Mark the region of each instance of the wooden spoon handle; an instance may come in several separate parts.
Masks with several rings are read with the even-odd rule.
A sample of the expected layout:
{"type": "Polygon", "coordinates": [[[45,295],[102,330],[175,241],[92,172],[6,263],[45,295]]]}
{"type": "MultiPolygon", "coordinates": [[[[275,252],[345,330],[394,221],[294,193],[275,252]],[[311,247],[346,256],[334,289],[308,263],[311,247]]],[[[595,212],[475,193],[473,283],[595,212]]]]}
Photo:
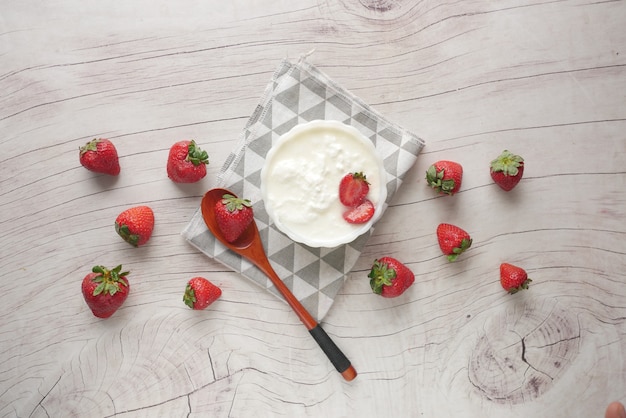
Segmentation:
{"type": "Polygon", "coordinates": [[[266,256],[264,259],[253,260],[257,267],[265,273],[306,327],[315,340],[329,359],[337,371],[341,373],[345,380],[350,381],[356,377],[357,373],[348,359],[312,316],[293,294],[278,276],[272,267],[266,256]]]}

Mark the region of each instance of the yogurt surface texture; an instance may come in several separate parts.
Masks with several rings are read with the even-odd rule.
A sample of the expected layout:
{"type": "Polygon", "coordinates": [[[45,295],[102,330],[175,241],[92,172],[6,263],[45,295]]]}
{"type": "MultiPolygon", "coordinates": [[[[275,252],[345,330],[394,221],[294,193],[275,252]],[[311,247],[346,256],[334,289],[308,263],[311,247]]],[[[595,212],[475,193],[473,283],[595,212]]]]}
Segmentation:
{"type": "Polygon", "coordinates": [[[314,247],[334,247],[351,241],[368,230],[381,213],[386,195],[386,178],[382,160],[377,154],[373,144],[353,127],[335,121],[315,121],[295,127],[280,138],[267,155],[261,175],[261,189],[266,209],[278,228],[294,240],[314,247]],[[344,220],[342,215],[347,209],[339,200],[339,184],[343,176],[355,172],[364,172],[370,185],[368,197],[376,207],[374,218],[365,224],[351,224],[344,220]]]}

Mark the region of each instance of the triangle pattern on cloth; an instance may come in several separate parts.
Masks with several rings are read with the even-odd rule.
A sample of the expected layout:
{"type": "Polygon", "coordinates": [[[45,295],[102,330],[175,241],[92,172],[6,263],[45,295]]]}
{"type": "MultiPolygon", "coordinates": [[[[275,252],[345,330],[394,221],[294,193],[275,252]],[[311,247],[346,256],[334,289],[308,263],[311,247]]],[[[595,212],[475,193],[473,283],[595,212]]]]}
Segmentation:
{"type": "Polygon", "coordinates": [[[327,114],[327,102],[320,102],[320,103],[309,108],[301,113],[300,115],[303,119],[307,121],[320,120],[328,119],[327,114]]]}
{"type": "MultiPolygon", "coordinates": [[[[284,109],[288,109],[291,113],[298,114],[300,107],[300,96],[301,84],[295,84],[277,93],[275,97],[274,104],[280,104],[284,109]]],[[[275,109],[273,114],[277,116],[279,109],[275,109]]]]}
{"type": "MultiPolygon", "coordinates": [[[[260,191],[260,174],[266,154],[280,136],[302,122],[321,119],[336,120],[353,126],[371,140],[383,161],[386,172],[387,202],[391,200],[401,184],[401,179],[413,165],[424,144],[417,136],[392,123],[303,59],[294,64],[285,59],[277,69],[264,91],[261,99],[242,131],[234,150],[228,156],[218,176],[217,187],[224,187],[236,194],[253,200],[255,218],[263,244],[273,267],[286,286],[291,289],[301,303],[319,320],[328,312],[347,275],[355,265],[371,234],[371,230],[350,243],[336,248],[313,248],[293,241],[277,229],[270,219],[263,203],[260,191]]],[[[268,278],[248,261],[228,250],[206,229],[198,209],[183,233],[186,239],[204,253],[243,275],[284,300],[268,278]]]]}
{"type": "Polygon", "coordinates": [[[291,244],[278,251],[274,253],[269,257],[271,261],[276,261],[276,263],[282,266],[289,271],[294,271],[295,249],[295,245],[291,244]]]}
{"type": "Polygon", "coordinates": [[[318,292],[317,287],[313,286],[309,283],[301,278],[297,274],[293,276],[293,280],[292,291],[296,297],[300,300],[304,299],[318,292]]]}
{"type": "Polygon", "coordinates": [[[324,92],[320,97],[319,92],[312,91],[305,86],[301,84],[301,90],[300,95],[301,99],[299,105],[299,114],[301,115],[308,110],[321,104],[324,105],[325,103],[324,92]]]}
{"type": "Polygon", "coordinates": [[[303,306],[313,315],[317,318],[319,317],[319,292],[317,291],[310,295],[305,297],[300,301],[303,306]]]}
{"type": "MultiPolygon", "coordinates": [[[[320,321],[324,317],[331,307],[334,302],[334,298],[342,286],[340,285],[336,293],[331,295],[330,296],[321,291],[317,293],[317,309],[316,316],[320,321]]],[[[311,310],[310,312],[315,312],[311,310]]]]}
{"type": "Polygon", "coordinates": [[[378,124],[367,112],[360,111],[352,116],[353,124],[354,125],[358,123],[357,129],[360,127],[365,136],[370,137],[376,133],[378,124]]]}
{"type": "Polygon", "coordinates": [[[296,276],[300,277],[306,280],[309,285],[313,287],[317,290],[319,285],[320,267],[320,260],[312,263],[297,271],[296,276]]]}
{"type": "Polygon", "coordinates": [[[267,153],[272,145],[272,141],[273,135],[272,131],[270,131],[265,133],[259,137],[248,145],[247,150],[253,152],[262,159],[264,159],[267,153]]]}
{"type": "Polygon", "coordinates": [[[326,114],[330,118],[340,120],[345,120],[347,116],[349,119],[352,114],[352,105],[341,96],[336,94],[335,94],[327,98],[328,105],[333,106],[329,109],[335,109],[340,116],[336,118],[332,118],[330,114],[326,114]]]}
{"type": "Polygon", "coordinates": [[[300,123],[299,117],[298,116],[294,116],[294,117],[288,120],[287,120],[282,124],[274,129],[274,132],[279,135],[282,135],[286,133],[291,129],[300,123]]]}
{"type": "Polygon", "coordinates": [[[334,298],[334,297],[339,291],[343,285],[344,281],[343,279],[339,279],[329,283],[328,285],[320,289],[320,293],[321,292],[330,297],[334,298]]]}
{"type": "Polygon", "coordinates": [[[270,102],[263,108],[261,108],[262,113],[264,110],[265,114],[261,119],[261,122],[264,127],[271,129],[273,125],[272,112],[272,102],[270,102]]]}
{"type": "Polygon", "coordinates": [[[290,108],[288,103],[286,104],[279,101],[275,100],[272,106],[273,130],[276,131],[276,127],[280,126],[291,120],[297,117],[298,114],[297,109],[290,108]]]}
{"type": "Polygon", "coordinates": [[[339,280],[343,282],[344,275],[343,271],[343,262],[340,269],[338,269],[334,266],[325,262],[321,262],[320,265],[318,288],[322,289],[329,286],[333,283],[339,280]]]}
{"type": "Polygon", "coordinates": [[[294,263],[293,265],[294,271],[298,271],[315,262],[319,260],[319,255],[314,254],[306,248],[302,246],[295,246],[294,257],[294,263]]]}
{"type": "Polygon", "coordinates": [[[322,256],[322,259],[325,263],[334,268],[339,272],[342,272],[345,264],[346,254],[346,250],[347,246],[342,246],[336,248],[322,256]]]}
{"type": "Polygon", "coordinates": [[[310,92],[318,96],[321,101],[326,101],[326,93],[327,89],[324,85],[318,82],[312,77],[307,77],[301,80],[302,86],[307,88],[310,92]]]}

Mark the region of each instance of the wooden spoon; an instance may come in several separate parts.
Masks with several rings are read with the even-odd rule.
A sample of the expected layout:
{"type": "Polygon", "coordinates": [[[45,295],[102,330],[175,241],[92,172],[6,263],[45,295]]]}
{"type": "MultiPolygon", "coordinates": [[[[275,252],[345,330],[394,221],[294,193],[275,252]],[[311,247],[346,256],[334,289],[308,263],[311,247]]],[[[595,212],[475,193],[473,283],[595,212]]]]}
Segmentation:
{"type": "Polygon", "coordinates": [[[346,357],[307,310],[303,306],[279,277],[271,266],[264,249],[256,224],[253,219],[251,224],[235,242],[230,243],[225,240],[214,216],[216,203],[226,194],[236,195],[226,189],[216,188],[208,191],[204,196],[201,203],[201,209],[204,220],[208,228],[223,245],[250,261],[269,277],[272,282],[306,327],[337,370],[348,382],[356,378],[357,372],[346,357]]]}

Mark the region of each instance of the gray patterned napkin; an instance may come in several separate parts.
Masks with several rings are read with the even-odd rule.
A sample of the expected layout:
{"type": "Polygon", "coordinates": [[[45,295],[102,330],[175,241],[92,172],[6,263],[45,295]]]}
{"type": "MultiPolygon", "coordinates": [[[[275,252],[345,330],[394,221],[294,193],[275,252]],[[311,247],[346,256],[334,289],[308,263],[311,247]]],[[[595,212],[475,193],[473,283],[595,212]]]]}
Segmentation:
{"type": "MultiPolygon", "coordinates": [[[[326,315],[346,277],[355,264],[372,231],[367,232],[351,243],[334,248],[313,248],[294,242],[278,230],[269,219],[260,193],[260,174],[266,154],[276,140],[297,124],[320,119],[337,120],[354,127],[371,140],[382,157],[387,175],[387,197],[384,210],[400,186],[404,175],[411,168],[424,145],[424,141],[402,128],[393,124],[309,63],[303,57],[295,64],[285,60],[280,64],[240,137],[239,143],[227,159],[217,179],[217,186],[229,189],[237,195],[252,200],[256,220],[267,254],[276,272],[307,310],[319,321],[326,315]]],[[[246,277],[281,298],[269,279],[248,261],[233,253],[218,242],[206,227],[199,208],[182,234],[189,242],[205,254],[246,277]]]]}

